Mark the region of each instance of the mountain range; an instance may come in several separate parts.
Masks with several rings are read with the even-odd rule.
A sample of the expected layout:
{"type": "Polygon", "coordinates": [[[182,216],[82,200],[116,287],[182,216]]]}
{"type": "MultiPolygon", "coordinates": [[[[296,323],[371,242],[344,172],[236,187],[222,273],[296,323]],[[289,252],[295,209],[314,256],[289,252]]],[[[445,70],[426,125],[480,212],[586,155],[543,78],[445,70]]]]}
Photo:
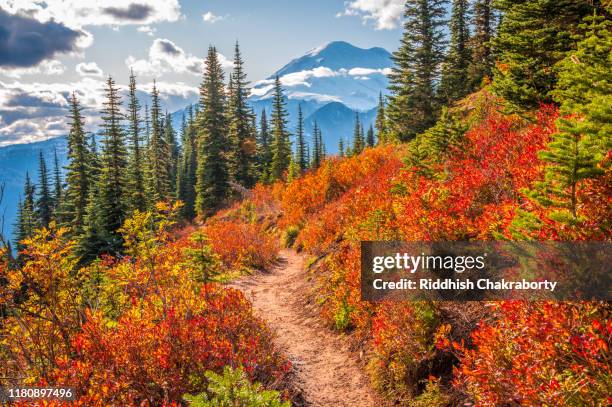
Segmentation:
{"type": "MultiPolygon", "coordinates": [[[[311,142],[312,132],[315,121],[321,129],[327,153],[337,153],[340,138],[344,139],[345,145],[349,144],[353,134],[355,115],[358,114],[365,129],[374,123],[379,94],[386,95],[388,83],[387,77],[393,63],[389,52],[379,47],[363,49],[342,41],[334,41],[308,51],[305,55],[291,61],[265,79],[253,83],[249,102],[259,119],[264,109],[270,119],[274,78],[279,77],[287,99],[287,110],[289,114],[289,131],[293,133],[296,126],[298,106],[302,108],[307,141],[311,142]]],[[[3,200],[0,204],[0,216],[4,216],[4,233],[10,235],[16,218],[17,206],[27,171],[33,181],[37,183],[38,155],[42,151],[49,167],[53,165],[53,154],[56,149],[61,166],[65,166],[67,159],[66,137],[60,137],[39,142],[0,147],[0,184],[6,184],[3,200]]],[[[179,129],[186,107],[171,114],[175,129],[179,129]]]]}

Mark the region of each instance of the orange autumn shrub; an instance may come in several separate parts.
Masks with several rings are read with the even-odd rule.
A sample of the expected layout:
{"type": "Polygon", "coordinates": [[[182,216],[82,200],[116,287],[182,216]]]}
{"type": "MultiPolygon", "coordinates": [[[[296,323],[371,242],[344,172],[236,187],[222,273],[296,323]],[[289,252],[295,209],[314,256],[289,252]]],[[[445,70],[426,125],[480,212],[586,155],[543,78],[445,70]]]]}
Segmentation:
{"type": "Polygon", "coordinates": [[[455,386],[471,395],[478,406],[521,405],[596,406],[609,405],[612,382],[612,359],[609,349],[612,344],[612,325],[607,304],[589,303],[544,303],[509,301],[498,304],[499,317],[493,322],[481,324],[472,335],[474,344],[472,349],[461,348],[461,365],[456,369],[455,386]]]}
{"type": "Polygon", "coordinates": [[[264,270],[272,267],[277,257],[279,250],[278,240],[273,236],[266,233],[259,224],[245,222],[238,220],[214,220],[206,224],[203,231],[208,238],[213,250],[220,258],[225,267],[231,270],[264,270]]]}

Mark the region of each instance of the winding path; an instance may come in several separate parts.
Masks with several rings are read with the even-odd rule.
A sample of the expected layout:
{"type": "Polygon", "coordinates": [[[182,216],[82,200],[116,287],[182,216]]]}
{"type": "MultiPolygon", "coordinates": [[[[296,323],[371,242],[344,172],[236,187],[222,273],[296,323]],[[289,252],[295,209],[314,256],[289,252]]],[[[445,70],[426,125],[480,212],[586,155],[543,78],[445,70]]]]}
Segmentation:
{"type": "Polygon", "coordinates": [[[237,280],[232,286],[243,291],[252,302],[257,314],[264,319],[276,334],[275,343],[290,359],[296,371],[297,383],[307,406],[327,407],[333,406],[370,407],[380,404],[370,388],[369,381],[358,364],[357,356],[349,350],[348,342],[342,337],[323,325],[319,317],[316,305],[309,301],[306,294],[311,285],[308,281],[309,277],[304,267],[304,257],[291,250],[282,250],[280,264],[269,273],[262,273],[237,280]]]}

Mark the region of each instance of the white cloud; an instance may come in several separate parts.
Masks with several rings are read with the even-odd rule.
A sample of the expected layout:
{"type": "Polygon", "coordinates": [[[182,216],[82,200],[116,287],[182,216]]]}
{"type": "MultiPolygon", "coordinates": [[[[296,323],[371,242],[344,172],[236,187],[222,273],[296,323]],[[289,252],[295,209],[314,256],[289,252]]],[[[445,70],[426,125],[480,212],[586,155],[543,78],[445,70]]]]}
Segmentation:
{"type": "Polygon", "coordinates": [[[139,26],[137,29],[138,32],[141,32],[146,34],[150,36],[152,36],[154,35],[156,31],[155,27],[149,26],[150,25],[146,25],[144,26],[139,26]]]}
{"type": "Polygon", "coordinates": [[[85,63],[81,63],[77,64],[75,69],[78,74],[82,76],[86,76],[101,77],[103,73],[102,69],[98,66],[96,62],[89,62],[85,63]]]}
{"type": "Polygon", "coordinates": [[[213,24],[224,19],[225,19],[225,17],[216,15],[210,11],[209,11],[202,15],[203,21],[209,23],[213,24]]]}
{"type": "Polygon", "coordinates": [[[179,0],[48,0],[43,1],[37,0],[0,0],[0,7],[12,14],[19,13],[24,14],[43,22],[53,19],[70,27],[79,28],[84,26],[105,25],[117,26],[124,25],[146,25],[166,21],[172,22],[177,20],[181,17],[179,0]]]}
{"type": "MultiPolygon", "coordinates": [[[[132,69],[135,74],[150,77],[159,76],[167,72],[184,73],[188,73],[196,75],[201,75],[203,71],[203,59],[188,53],[168,39],[156,38],[149,50],[149,55],[147,59],[137,59],[130,55],[126,60],[126,65],[132,69]]],[[[218,54],[219,60],[223,68],[228,68],[233,65],[231,61],[221,54],[218,54]]]]}
{"type": "Polygon", "coordinates": [[[35,66],[24,68],[16,68],[6,69],[0,68],[0,74],[10,78],[20,78],[25,75],[31,75],[35,74],[44,75],[59,75],[65,72],[66,67],[58,60],[45,60],[35,66]]]}
{"type": "Polygon", "coordinates": [[[299,85],[310,86],[307,80],[313,77],[318,78],[338,76],[339,72],[326,67],[318,67],[311,70],[305,70],[284,75],[279,79],[282,85],[290,87],[299,85]]]}
{"type": "Polygon", "coordinates": [[[376,30],[387,30],[397,28],[399,22],[402,16],[405,2],[405,0],[351,0],[345,2],[345,7],[344,11],[337,14],[336,17],[349,16],[359,16],[365,24],[373,20],[376,30]]]}
{"type": "Polygon", "coordinates": [[[375,74],[379,74],[388,75],[392,72],[392,68],[374,69],[357,67],[349,70],[348,73],[351,76],[367,77],[367,76],[375,74]]]}

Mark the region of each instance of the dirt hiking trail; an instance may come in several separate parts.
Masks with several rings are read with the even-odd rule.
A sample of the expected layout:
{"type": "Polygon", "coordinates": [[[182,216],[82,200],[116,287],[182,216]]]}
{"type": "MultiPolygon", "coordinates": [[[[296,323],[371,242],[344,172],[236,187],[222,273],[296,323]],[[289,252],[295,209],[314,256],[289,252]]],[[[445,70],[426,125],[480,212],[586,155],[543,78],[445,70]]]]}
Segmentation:
{"type": "Polygon", "coordinates": [[[239,279],[230,285],[243,291],[252,302],[257,314],[262,317],[276,334],[275,343],[289,358],[296,372],[297,386],[300,390],[307,406],[325,407],[332,406],[370,407],[381,404],[371,390],[368,379],[358,364],[357,356],[349,350],[348,342],[342,337],[323,325],[318,314],[317,306],[310,301],[306,295],[311,286],[304,265],[304,257],[291,250],[283,250],[280,254],[280,264],[268,273],[262,273],[239,279]]]}

